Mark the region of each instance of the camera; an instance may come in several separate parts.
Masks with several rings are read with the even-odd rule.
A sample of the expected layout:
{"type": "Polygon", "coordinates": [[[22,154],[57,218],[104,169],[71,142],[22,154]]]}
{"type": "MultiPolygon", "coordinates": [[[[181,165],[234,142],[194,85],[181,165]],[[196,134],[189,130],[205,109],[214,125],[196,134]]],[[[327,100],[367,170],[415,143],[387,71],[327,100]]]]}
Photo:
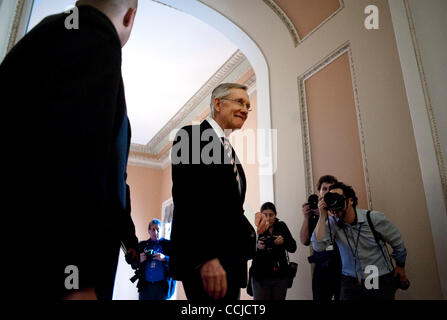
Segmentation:
{"type": "Polygon", "coordinates": [[[309,208],[312,210],[318,209],[318,205],[319,199],[318,195],[314,194],[313,194],[309,196],[308,200],[309,208]]]}
{"type": "Polygon", "coordinates": [[[261,236],[260,235],[259,240],[264,242],[266,252],[271,252],[274,246],[274,239],[271,235],[267,235],[265,236],[261,236]]]}
{"type": "Polygon", "coordinates": [[[151,249],[147,246],[148,247],[145,247],[143,251],[145,254],[148,261],[151,261],[154,257],[155,255],[159,253],[159,252],[153,249],[151,249]]]}
{"type": "Polygon", "coordinates": [[[403,284],[400,280],[400,276],[396,276],[398,277],[394,277],[395,286],[397,289],[406,290],[410,287],[410,282],[407,278],[407,281],[404,283],[403,284]]]}
{"type": "Polygon", "coordinates": [[[326,202],[327,206],[327,210],[340,210],[344,208],[345,206],[345,197],[339,194],[329,192],[324,195],[324,201],[326,202]]]}
{"type": "MultiPolygon", "coordinates": [[[[145,273],[144,268],[142,269],[140,264],[136,269],[135,271],[135,275],[130,278],[130,281],[133,283],[138,280],[139,280],[137,287],[138,287],[144,284],[146,282],[140,280],[144,279],[145,273]]],[[[158,251],[149,248],[148,244],[143,250],[146,256],[147,260],[147,262],[150,262],[153,258],[158,252],[158,251]]]]}
{"type": "Polygon", "coordinates": [[[152,249],[150,249],[146,247],[145,249],[144,247],[144,252],[148,258],[153,256],[157,253],[152,249]]]}

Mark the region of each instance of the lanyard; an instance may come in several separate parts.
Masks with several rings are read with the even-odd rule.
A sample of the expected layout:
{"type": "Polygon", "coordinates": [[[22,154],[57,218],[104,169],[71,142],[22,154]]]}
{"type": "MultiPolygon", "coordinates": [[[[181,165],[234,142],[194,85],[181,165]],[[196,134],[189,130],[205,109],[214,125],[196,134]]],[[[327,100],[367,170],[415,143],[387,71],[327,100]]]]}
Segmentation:
{"type": "Polygon", "coordinates": [[[331,225],[330,227],[331,222],[328,216],[328,225],[330,236],[330,244],[333,245],[334,243],[334,237],[332,236],[331,225]]]}
{"type": "MultiPolygon", "coordinates": [[[[362,225],[360,223],[358,231],[357,240],[355,244],[355,252],[351,245],[347,234],[346,232],[346,228],[344,226],[343,229],[344,233],[348,243],[350,249],[354,259],[355,266],[354,266],[357,277],[359,284],[361,284],[361,279],[359,274],[357,270],[357,258],[361,266],[360,258],[358,256],[358,249],[360,233],[362,225]]],[[[351,235],[354,241],[352,229],[351,231],[351,235]]]]}

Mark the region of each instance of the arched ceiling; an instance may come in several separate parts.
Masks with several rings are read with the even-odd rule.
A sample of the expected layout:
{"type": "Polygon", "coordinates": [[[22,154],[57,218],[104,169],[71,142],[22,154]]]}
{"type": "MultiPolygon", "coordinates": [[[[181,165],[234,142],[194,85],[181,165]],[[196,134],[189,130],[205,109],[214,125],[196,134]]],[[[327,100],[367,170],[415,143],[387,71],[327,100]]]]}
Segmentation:
{"type": "Polygon", "coordinates": [[[343,0],[272,0],[263,0],[273,11],[275,11],[287,26],[294,40],[296,46],[308,36],[317,29],[329,19],[341,10],[344,6],[343,0]]]}

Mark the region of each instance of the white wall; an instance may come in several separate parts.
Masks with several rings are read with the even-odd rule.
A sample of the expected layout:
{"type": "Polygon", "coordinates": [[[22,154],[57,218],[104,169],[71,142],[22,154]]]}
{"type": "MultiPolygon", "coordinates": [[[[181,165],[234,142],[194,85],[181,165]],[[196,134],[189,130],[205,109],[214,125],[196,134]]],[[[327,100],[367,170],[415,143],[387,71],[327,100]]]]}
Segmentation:
{"type": "Polygon", "coordinates": [[[17,2],[9,0],[10,1],[3,1],[0,6],[0,26],[1,24],[0,33],[0,61],[2,61],[6,53],[10,33],[14,18],[14,13],[17,2]]]}
{"type": "MultiPolygon", "coordinates": [[[[274,143],[274,149],[277,155],[277,169],[274,176],[275,199],[279,213],[297,240],[302,221],[301,204],[306,201],[305,174],[301,125],[300,103],[297,82],[298,77],[319,63],[337,49],[349,41],[352,54],[354,77],[365,141],[365,155],[373,208],[384,212],[399,228],[405,240],[409,254],[407,271],[409,278],[413,280],[412,290],[398,292],[397,299],[438,299],[442,297],[431,226],[429,220],[423,180],[408,102],[400,64],[389,6],[392,1],[378,0],[344,0],[345,8],[295,48],[285,23],[261,0],[201,0],[206,4],[230,19],[256,43],[267,62],[270,85],[271,127],[278,130],[278,139],[274,143]],[[364,26],[366,6],[376,4],[380,13],[380,30],[367,30],[364,26]]],[[[311,268],[307,261],[308,248],[299,245],[297,252],[291,256],[293,261],[298,261],[300,265],[293,287],[288,293],[288,299],[311,299],[311,268]]]]}
{"type": "Polygon", "coordinates": [[[447,232],[447,220],[445,200],[443,193],[440,168],[438,163],[440,155],[435,146],[433,133],[436,133],[435,123],[431,121],[432,117],[437,123],[437,133],[442,145],[441,150],[445,150],[447,140],[446,129],[447,113],[446,109],[447,95],[446,91],[447,71],[446,63],[447,49],[445,38],[447,7],[445,1],[432,0],[423,2],[413,1],[396,0],[390,2],[390,6],[405,86],[414,131],[430,223],[436,255],[435,257],[443,296],[447,298],[447,232]]]}
{"type": "Polygon", "coordinates": [[[415,33],[419,47],[426,82],[428,89],[428,93],[436,122],[442,155],[444,158],[444,172],[446,172],[447,140],[447,38],[447,1],[443,0],[430,0],[426,1],[410,0],[411,9],[415,28],[415,33]]]}

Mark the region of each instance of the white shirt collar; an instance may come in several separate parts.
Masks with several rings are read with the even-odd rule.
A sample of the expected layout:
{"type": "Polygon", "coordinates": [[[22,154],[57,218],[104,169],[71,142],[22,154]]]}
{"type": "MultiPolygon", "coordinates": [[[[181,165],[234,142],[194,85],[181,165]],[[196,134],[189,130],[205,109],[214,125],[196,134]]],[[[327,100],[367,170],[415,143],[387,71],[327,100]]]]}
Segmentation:
{"type": "Polygon", "coordinates": [[[220,126],[213,118],[209,117],[206,119],[218,136],[220,138],[224,138],[226,137],[224,131],[220,126]]]}

